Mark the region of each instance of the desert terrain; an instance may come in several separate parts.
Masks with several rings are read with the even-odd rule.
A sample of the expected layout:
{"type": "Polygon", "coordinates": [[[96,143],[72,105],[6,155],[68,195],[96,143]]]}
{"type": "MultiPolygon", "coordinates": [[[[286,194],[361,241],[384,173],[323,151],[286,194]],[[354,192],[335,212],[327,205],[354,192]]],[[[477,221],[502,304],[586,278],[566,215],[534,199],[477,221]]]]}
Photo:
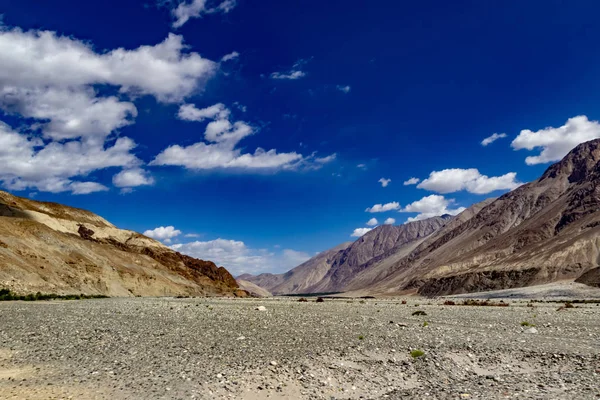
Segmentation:
{"type": "MultiPolygon", "coordinates": [[[[300,303],[297,298],[246,299],[200,298],[120,298],[74,301],[30,302],[0,302],[0,396],[4,399],[329,399],[600,399],[600,303],[573,304],[573,308],[565,308],[561,298],[550,296],[567,292],[554,288],[541,288],[536,294],[554,302],[531,301],[519,293],[507,293],[507,307],[443,305],[448,299],[402,298],[390,299],[328,299],[318,304],[313,297],[300,303]]],[[[600,298],[599,290],[593,289],[584,296],[600,298]]],[[[456,297],[451,300],[459,304],[465,299],[456,297]]]]}

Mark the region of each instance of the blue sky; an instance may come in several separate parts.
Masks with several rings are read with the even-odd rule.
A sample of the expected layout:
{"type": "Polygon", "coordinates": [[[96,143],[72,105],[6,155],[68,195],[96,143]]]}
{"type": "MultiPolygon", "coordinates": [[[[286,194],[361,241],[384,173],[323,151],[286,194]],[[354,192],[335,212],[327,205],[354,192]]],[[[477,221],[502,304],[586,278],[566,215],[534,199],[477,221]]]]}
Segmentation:
{"type": "Polygon", "coordinates": [[[593,1],[476,1],[378,2],[338,1],[213,0],[161,1],[107,0],[101,3],[66,0],[0,0],[3,27],[0,36],[0,186],[14,194],[63,203],[95,211],[120,227],[145,232],[188,254],[215,261],[236,273],[285,271],[320,251],[357,237],[374,226],[457,211],[534,179],[577,144],[600,136],[599,115],[600,27],[596,20],[600,7],[593,1]],[[403,184],[411,178],[419,179],[418,184],[403,184]]]}

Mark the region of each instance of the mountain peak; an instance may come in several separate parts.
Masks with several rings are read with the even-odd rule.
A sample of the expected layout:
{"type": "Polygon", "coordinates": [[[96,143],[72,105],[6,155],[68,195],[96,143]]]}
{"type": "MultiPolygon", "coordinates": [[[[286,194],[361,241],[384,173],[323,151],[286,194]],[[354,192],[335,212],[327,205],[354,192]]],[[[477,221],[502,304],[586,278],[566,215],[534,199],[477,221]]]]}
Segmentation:
{"type": "Polygon", "coordinates": [[[598,165],[600,161],[600,139],[596,139],[582,143],[577,146],[572,150],[560,161],[554,164],[547,169],[540,179],[542,181],[549,178],[553,179],[563,177],[567,177],[570,183],[574,183],[579,182],[585,179],[593,172],[598,170],[598,165]]]}

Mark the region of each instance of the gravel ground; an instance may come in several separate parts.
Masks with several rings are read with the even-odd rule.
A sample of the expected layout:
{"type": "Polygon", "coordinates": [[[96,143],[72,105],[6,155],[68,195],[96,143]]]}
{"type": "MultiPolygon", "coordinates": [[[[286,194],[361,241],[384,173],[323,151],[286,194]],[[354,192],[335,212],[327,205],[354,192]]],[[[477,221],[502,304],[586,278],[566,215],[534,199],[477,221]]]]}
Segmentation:
{"type": "Polygon", "coordinates": [[[600,399],[600,307],[593,303],[557,312],[558,305],[544,303],[529,307],[523,302],[512,302],[510,307],[442,306],[440,300],[410,300],[405,305],[399,300],[328,300],[323,303],[300,303],[292,299],[145,299],[137,298],[27,303],[23,302],[0,302],[0,399],[215,399],[224,398],[247,399],[398,399],[486,399],[507,398],[530,399],[600,399]],[[416,349],[424,351],[423,357],[413,358],[409,353],[416,349]],[[423,310],[427,316],[412,316],[416,310],[423,310]],[[535,324],[533,332],[521,322],[535,324]],[[255,310],[257,306],[264,306],[266,311],[255,310]]]}

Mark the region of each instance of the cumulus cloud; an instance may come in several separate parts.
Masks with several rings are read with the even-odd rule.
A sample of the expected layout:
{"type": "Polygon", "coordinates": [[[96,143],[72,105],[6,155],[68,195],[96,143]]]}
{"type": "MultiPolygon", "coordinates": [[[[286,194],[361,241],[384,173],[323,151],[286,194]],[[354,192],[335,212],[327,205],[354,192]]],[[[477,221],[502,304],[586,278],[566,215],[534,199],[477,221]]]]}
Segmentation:
{"type": "Polygon", "coordinates": [[[204,132],[204,138],[206,142],[200,142],[184,147],[177,145],[170,146],[157,155],[150,165],[171,166],[179,166],[189,169],[197,170],[220,169],[274,169],[294,169],[306,164],[313,163],[313,168],[335,159],[335,154],[324,158],[305,157],[295,152],[285,153],[279,153],[274,149],[268,151],[259,147],[252,153],[244,153],[238,146],[239,142],[246,137],[253,134],[257,131],[245,122],[239,121],[233,123],[229,120],[230,112],[221,103],[204,109],[199,109],[192,105],[185,105],[181,106],[178,114],[180,118],[192,121],[202,121],[206,119],[213,119],[207,125],[204,132]]]}
{"type": "Polygon", "coordinates": [[[452,215],[456,215],[465,210],[465,207],[451,208],[455,201],[454,199],[447,199],[443,196],[437,195],[430,195],[412,203],[401,209],[400,212],[407,213],[418,213],[418,215],[414,217],[408,218],[407,222],[410,222],[447,214],[452,215]]]}
{"type": "Polygon", "coordinates": [[[401,205],[397,202],[389,202],[391,203],[381,204],[375,204],[374,206],[370,207],[365,210],[367,212],[374,213],[385,212],[395,210],[399,210],[401,205]]]}
{"type": "Polygon", "coordinates": [[[132,169],[124,170],[113,176],[112,182],[116,187],[125,188],[129,188],[147,185],[154,185],[154,180],[148,171],[141,168],[134,168],[132,169]]]}
{"type": "Polygon", "coordinates": [[[463,190],[476,194],[486,194],[498,190],[510,190],[514,189],[522,184],[516,180],[516,173],[511,172],[501,176],[494,177],[490,177],[483,175],[475,168],[467,169],[447,169],[440,171],[432,171],[428,179],[427,178],[416,187],[443,194],[451,193],[463,190]]]}
{"type": "Polygon", "coordinates": [[[415,177],[411,177],[411,178],[403,182],[403,184],[404,186],[415,185],[419,183],[420,181],[420,179],[415,177]]]}
{"type": "Polygon", "coordinates": [[[351,235],[351,237],[361,237],[365,234],[372,230],[374,228],[356,228],[351,235]]]}
{"type": "Polygon", "coordinates": [[[182,36],[171,34],[161,43],[153,46],[141,46],[136,49],[128,50],[121,48],[98,54],[89,44],[70,37],[60,36],[50,31],[23,31],[18,29],[0,31],[0,88],[38,88],[53,87],[61,89],[103,84],[118,87],[121,93],[154,95],[159,101],[178,102],[194,92],[213,75],[217,68],[217,64],[194,53],[185,52],[186,48],[182,36]]]}
{"type": "MultiPolygon", "coordinates": [[[[108,190],[104,185],[81,179],[100,169],[119,167],[129,170],[137,168],[144,163],[130,152],[137,146],[134,141],[126,137],[115,138],[118,130],[132,124],[137,114],[135,104],[122,98],[152,95],[160,102],[179,102],[200,89],[216,70],[217,64],[188,51],[181,36],[170,34],[162,43],[130,49],[118,49],[96,52],[90,43],[47,31],[14,29],[0,29],[0,108],[7,114],[26,119],[18,131],[3,123],[0,127],[0,181],[4,187],[13,190],[35,189],[43,191],[85,194],[108,190]],[[98,94],[98,85],[119,92],[119,96],[98,94]]],[[[129,173],[123,172],[116,182],[129,173]]]]}
{"type": "Polygon", "coordinates": [[[178,236],[182,233],[181,231],[176,229],[172,226],[165,227],[161,226],[156,228],[152,230],[145,230],[144,235],[157,240],[163,241],[166,243],[170,243],[172,239],[178,236]]]}
{"type": "Polygon", "coordinates": [[[139,165],[141,161],[130,152],[137,145],[131,139],[124,137],[118,139],[107,146],[79,141],[55,142],[45,143],[39,139],[33,138],[12,130],[7,124],[0,122],[0,180],[4,186],[11,190],[24,190],[29,188],[56,193],[68,191],[79,194],[85,194],[107,189],[101,185],[91,185],[89,182],[85,185],[76,184],[74,178],[88,175],[94,171],[111,167],[123,167],[130,168],[139,165]]]}
{"type": "Polygon", "coordinates": [[[392,225],[396,223],[396,220],[395,219],[390,217],[391,218],[387,218],[384,222],[385,225],[392,225]]]}
{"type": "Polygon", "coordinates": [[[214,7],[208,7],[208,0],[194,0],[190,1],[184,0],[183,2],[179,3],[177,7],[172,10],[172,14],[175,20],[173,23],[173,28],[178,28],[182,26],[192,18],[199,18],[205,14],[228,13],[236,6],[236,0],[226,0],[218,2],[214,7]]]}
{"type": "Polygon", "coordinates": [[[199,122],[203,121],[207,119],[215,119],[224,120],[229,118],[230,112],[223,103],[220,103],[201,109],[196,108],[196,106],[192,104],[185,104],[180,106],[178,113],[178,118],[182,120],[189,121],[195,121],[199,122]]]}
{"type": "Polygon", "coordinates": [[[341,85],[337,85],[336,89],[346,94],[350,92],[351,91],[351,87],[347,85],[345,86],[341,85]]]}
{"type": "Polygon", "coordinates": [[[383,187],[387,187],[391,181],[391,179],[381,178],[380,178],[378,182],[382,184],[380,185],[383,187]]]}
{"type": "Polygon", "coordinates": [[[209,241],[196,241],[188,243],[181,243],[171,246],[172,249],[199,259],[214,261],[218,266],[223,266],[231,273],[235,276],[245,273],[255,274],[265,272],[284,272],[301,264],[309,259],[310,255],[304,252],[289,249],[273,252],[263,249],[254,249],[247,246],[243,241],[229,240],[221,238],[209,241]]]}
{"type": "Polygon", "coordinates": [[[483,146],[487,146],[492,143],[499,139],[506,138],[507,136],[508,135],[504,133],[498,134],[499,133],[495,133],[490,136],[482,140],[481,145],[483,146]]]}
{"type": "Polygon", "coordinates": [[[511,145],[514,150],[526,149],[531,151],[537,149],[541,150],[539,155],[526,157],[525,163],[529,165],[534,165],[558,161],[568,154],[568,152],[581,143],[595,139],[600,138],[600,123],[597,121],[591,121],[584,115],[568,119],[565,125],[556,128],[550,127],[536,131],[527,130],[522,130],[518,136],[514,139],[511,145]]]}
{"type": "Polygon", "coordinates": [[[296,80],[305,77],[306,73],[302,71],[302,67],[309,61],[301,59],[295,63],[289,71],[281,72],[275,72],[271,73],[270,78],[278,80],[296,80]]]}
{"type": "Polygon", "coordinates": [[[376,218],[372,218],[365,224],[368,226],[376,226],[378,224],[378,220],[376,218]]]}

